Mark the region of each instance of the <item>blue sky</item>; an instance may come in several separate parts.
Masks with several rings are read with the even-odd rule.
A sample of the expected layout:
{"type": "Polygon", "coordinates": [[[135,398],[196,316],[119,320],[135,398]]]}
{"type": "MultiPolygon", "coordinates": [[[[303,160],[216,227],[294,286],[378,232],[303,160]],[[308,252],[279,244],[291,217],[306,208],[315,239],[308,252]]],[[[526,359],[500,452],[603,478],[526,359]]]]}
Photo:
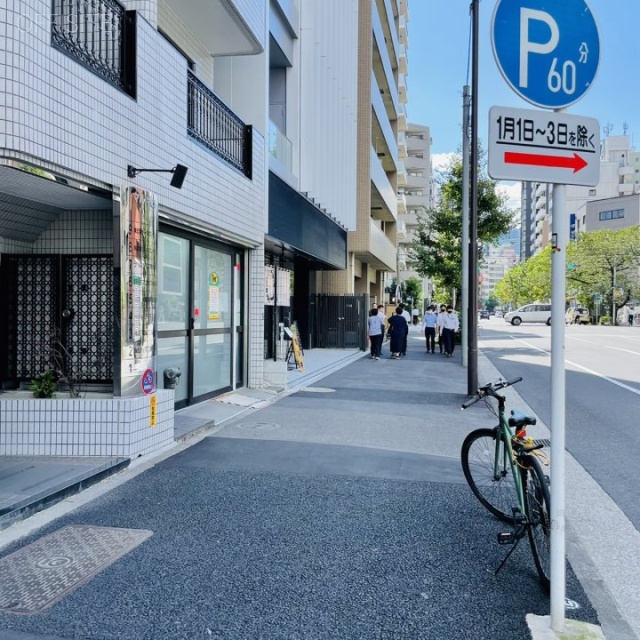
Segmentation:
{"type": "MultiPolygon", "coordinates": [[[[461,145],[462,87],[471,81],[467,76],[470,24],[469,8],[471,0],[409,0],[409,42],[408,111],[409,121],[429,126],[433,142],[432,151],[437,164],[438,154],[459,151],[461,145]]],[[[587,0],[598,26],[601,52],[599,69],[591,88],[581,100],[568,108],[569,113],[599,119],[601,130],[608,124],[612,125],[611,135],[622,135],[625,121],[636,148],[640,148],[640,79],[638,73],[638,61],[640,57],[640,0],[587,0]]],[[[520,98],[503,79],[494,60],[491,48],[491,17],[497,0],[481,0],[480,9],[479,135],[486,149],[489,108],[493,105],[531,109],[537,108],[520,98]]]]}

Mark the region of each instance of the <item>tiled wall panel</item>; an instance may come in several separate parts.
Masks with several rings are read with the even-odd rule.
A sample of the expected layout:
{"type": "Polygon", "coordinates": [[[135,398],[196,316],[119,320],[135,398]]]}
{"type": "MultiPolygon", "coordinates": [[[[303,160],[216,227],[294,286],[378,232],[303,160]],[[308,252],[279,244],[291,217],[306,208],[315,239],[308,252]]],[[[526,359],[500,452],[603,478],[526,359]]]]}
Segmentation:
{"type": "MultiPolygon", "coordinates": [[[[24,28],[25,14],[43,16],[49,14],[49,0],[11,1],[0,15],[0,26],[6,34],[6,48],[0,54],[0,99],[6,107],[0,120],[0,136],[8,155],[72,173],[115,186],[131,183],[126,174],[128,164],[144,168],[173,168],[178,162],[190,168],[182,190],[170,188],[168,174],[141,174],[134,181],[157,194],[161,208],[184,212],[195,220],[241,238],[254,245],[261,243],[264,231],[264,139],[256,132],[253,145],[254,177],[251,181],[187,137],[187,62],[144,18],[138,21],[137,96],[134,100],[66,55],[52,48],[49,23],[41,18],[28,23],[29,29],[24,28]]],[[[247,0],[249,8],[259,3],[247,0]]]]}
{"type": "Polygon", "coordinates": [[[156,390],[157,418],[155,427],[150,424],[150,397],[102,399],[42,399],[26,398],[0,400],[0,455],[25,456],[96,456],[135,457],[152,453],[173,444],[174,438],[173,408],[174,400],[174,390],[156,390]]]}

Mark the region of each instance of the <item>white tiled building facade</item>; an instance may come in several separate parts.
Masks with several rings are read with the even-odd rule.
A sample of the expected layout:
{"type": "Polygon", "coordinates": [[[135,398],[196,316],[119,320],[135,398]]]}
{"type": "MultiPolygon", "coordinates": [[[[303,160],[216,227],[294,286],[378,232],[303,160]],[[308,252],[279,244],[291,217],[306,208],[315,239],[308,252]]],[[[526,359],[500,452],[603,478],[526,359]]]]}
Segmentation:
{"type": "MultiPolygon", "coordinates": [[[[273,332],[285,309],[300,321],[304,339],[313,340],[313,323],[304,310],[312,296],[337,289],[324,274],[349,271],[348,233],[358,234],[361,189],[373,192],[371,172],[359,187],[359,128],[366,104],[367,159],[377,128],[372,125],[372,100],[358,101],[365,76],[373,82],[375,42],[382,57],[376,72],[396,99],[381,108],[387,112],[382,129],[388,149],[395,152],[382,182],[395,191],[397,117],[406,99],[407,0],[121,0],[7,0],[0,9],[0,110],[0,279],[5,306],[0,321],[0,454],[33,454],[35,441],[60,443],[59,433],[73,434],[66,448],[44,448],[46,455],[104,455],[109,447],[119,455],[140,455],[170,442],[174,410],[243,386],[258,388],[268,384],[273,332]],[[50,367],[56,348],[64,375],[77,372],[82,387],[100,394],[100,435],[93,440],[81,433],[97,403],[84,399],[35,400],[27,392],[30,380],[50,367]],[[30,415],[46,416],[27,428],[16,403],[30,415]],[[369,70],[361,68],[363,42],[368,42],[369,70]]],[[[366,208],[367,234],[374,223],[377,235],[360,257],[388,254],[395,240],[395,200],[386,218],[366,208]]]]}

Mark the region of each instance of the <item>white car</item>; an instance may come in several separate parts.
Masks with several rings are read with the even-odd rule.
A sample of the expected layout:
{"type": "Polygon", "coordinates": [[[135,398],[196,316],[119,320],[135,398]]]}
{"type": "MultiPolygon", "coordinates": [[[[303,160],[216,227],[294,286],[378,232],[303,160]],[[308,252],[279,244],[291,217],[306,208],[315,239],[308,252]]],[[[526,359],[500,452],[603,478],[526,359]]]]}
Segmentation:
{"type": "Polygon", "coordinates": [[[515,311],[509,312],[503,316],[506,323],[508,322],[515,326],[519,325],[523,322],[541,322],[551,325],[551,305],[535,303],[526,305],[515,311]]]}
{"type": "Polygon", "coordinates": [[[495,313],[495,317],[498,318],[503,318],[503,312],[498,310],[496,310],[495,313]]]}

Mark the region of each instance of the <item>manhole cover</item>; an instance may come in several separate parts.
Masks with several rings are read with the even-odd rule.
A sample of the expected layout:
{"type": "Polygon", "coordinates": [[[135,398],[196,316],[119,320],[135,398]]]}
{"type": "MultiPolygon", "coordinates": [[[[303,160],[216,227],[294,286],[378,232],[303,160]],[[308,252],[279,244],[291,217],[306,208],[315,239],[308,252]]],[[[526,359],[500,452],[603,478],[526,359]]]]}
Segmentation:
{"type": "Polygon", "coordinates": [[[331,393],[335,392],[335,389],[323,387],[307,387],[301,390],[303,392],[324,393],[331,393]]]}
{"type": "Polygon", "coordinates": [[[36,614],[51,606],[137,546],[152,535],[152,531],[80,525],[71,525],[50,534],[0,560],[0,611],[21,614],[36,614]]]}
{"type": "Polygon", "coordinates": [[[261,423],[241,423],[235,426],[240,429],[245,430],[257,431],[278,429],[282,425],[275,423],[263,422],[261,423]]]}

